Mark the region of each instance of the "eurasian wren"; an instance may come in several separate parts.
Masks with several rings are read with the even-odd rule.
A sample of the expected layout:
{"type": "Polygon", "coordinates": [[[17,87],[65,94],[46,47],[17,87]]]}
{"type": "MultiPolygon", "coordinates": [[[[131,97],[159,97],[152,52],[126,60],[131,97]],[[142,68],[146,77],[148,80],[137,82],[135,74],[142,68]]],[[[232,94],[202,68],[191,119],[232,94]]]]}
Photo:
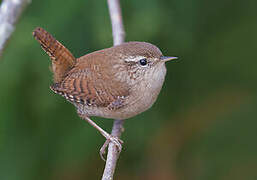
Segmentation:
{"type": "MultiPolygon", "coordinates": [[[[163,56],[161,51],[155,46],[149,43],[143,42],[129,42],[116,46],[91,53],[76,59],[67,48],[66,48],[44,29],[38,27],[33,32],[34,37],[38,40],[41,46],[50,57],[52,61],[52,68],[54,79],[54,84],[50,87],[54,92],[63,96],[76,107],[78,113],[81,118],[86,120],[101,132],[108,142],[113,141],[121,151],[121,141],[117,137],[113,137],[98,126],[88,117],[95,116],[114,119],[127,119],[147,110],[151,107],[156,100],[164,82],[166,71],[165,62],[176,59],[176,57],[169,57],[163,56]]],[[[104,152],[105,147],[101,149],[101,156],[104,152]]]]}

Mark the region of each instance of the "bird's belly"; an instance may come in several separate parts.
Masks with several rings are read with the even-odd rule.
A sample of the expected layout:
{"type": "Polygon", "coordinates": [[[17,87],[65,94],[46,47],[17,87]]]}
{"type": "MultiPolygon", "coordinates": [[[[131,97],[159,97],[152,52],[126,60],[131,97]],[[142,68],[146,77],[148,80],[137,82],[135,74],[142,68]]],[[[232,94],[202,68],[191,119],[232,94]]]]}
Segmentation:
{"type": "Polygon", "coordinates": [[[77,106],[78,113],[81,114],[85,114],[85,115],[90,117],[93,116],[101,117],[111,119],[127,119],[137,115],[138,114],[146,110],[142,109],[138,109],[130,105],[128,105],[119,109],[113,110],[111,110],[106,107],[99,107],[97,108],[85,106],[77,106]]]}

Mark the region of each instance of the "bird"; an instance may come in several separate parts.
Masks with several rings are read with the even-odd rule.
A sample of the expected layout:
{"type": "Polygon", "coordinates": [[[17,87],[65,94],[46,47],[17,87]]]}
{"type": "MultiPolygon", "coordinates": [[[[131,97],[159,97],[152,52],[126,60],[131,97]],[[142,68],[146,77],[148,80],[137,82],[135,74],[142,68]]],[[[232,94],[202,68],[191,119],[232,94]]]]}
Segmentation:
{"type": "Polygon", "coordinates": [[[50,57],[52,64],[51,68],[53,73],[53,85],[49,86],[53,92],[62,96],[68,101],[74,105],[79,116],[94,127],[106,138],[106,142],[99,152],[102,158],[109,143],[113,141],[120,153],[123,141],[117,137],[113,137],[94,122],[91,117],[96,116],[111,119],[128,119],[137,115],[149,109],[155,102],[159,94],[165,79],[166,71],[165,62],[176,60],[176,56],[164,56],[158,47],[148,42],[140,42],[136,41],[126,42],[115,46],[90,53],[76,59],[70,51],[49,33],[41,27],[37,27],[32,33],[43,49],[50,57]]]}

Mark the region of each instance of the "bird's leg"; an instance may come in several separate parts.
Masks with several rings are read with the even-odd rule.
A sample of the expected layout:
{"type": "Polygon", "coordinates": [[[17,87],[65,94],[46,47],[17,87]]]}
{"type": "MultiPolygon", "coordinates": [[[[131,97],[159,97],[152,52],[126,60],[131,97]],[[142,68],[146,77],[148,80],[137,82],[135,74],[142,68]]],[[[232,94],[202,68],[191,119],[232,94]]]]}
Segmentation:
{"type": "Polygon", "coordinates": [[[105,154],[105,150],[111,141],[112,142],[116,145],[116,148],[117,146],[119,152],[121,152],[122,148],[122,143],[124,142],[117,137],[115,137],[111,135],[104,130],[94,122],[88,117],[82,114],[79,114],[81,118],[85,120],[91,125],[99,131],[106,139],[105,143],[103,145],[100,150],[100,155],[103,160],[105,160],[103,156],[105,154]]]}

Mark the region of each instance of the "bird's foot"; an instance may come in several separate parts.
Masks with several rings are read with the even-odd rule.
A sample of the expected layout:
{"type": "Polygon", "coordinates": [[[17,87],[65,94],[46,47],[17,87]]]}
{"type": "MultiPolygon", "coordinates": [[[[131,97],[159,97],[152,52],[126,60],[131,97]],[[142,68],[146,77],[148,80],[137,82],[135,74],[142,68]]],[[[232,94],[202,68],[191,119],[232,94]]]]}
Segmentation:
{"type": "Polygon", "coordinates": [[[111,135],[104,130],[91,120],[88,116],[82,114],[81,115],[79,111],[78,113],[80,116],[81,117],[94,127],[106,138],[106,140],[104,144],[101,148],[100,150],[100,154],[101,158],[105,161],[105,159],[103,155],[105,154],[105,151],[111,141],[115,146],[116,146],[119,153],[121,152],[122,146],[123,141],[118,138],[119,137],[113,136],[111,135]]]}
{"type": "Polygon", "coordinates": [[[115,147],[116,146],[119,153],[121,152],[122,148],[123,141],[117,137],[110,135],[107,137],[106,136],[106,140],[102,147],[101,146],[100,152],[101,160],[102,158],[105,162],[106,160],[104,157],[105,152],[106,154],[106,149],[111,142],[114,143],[115,147]]]}

